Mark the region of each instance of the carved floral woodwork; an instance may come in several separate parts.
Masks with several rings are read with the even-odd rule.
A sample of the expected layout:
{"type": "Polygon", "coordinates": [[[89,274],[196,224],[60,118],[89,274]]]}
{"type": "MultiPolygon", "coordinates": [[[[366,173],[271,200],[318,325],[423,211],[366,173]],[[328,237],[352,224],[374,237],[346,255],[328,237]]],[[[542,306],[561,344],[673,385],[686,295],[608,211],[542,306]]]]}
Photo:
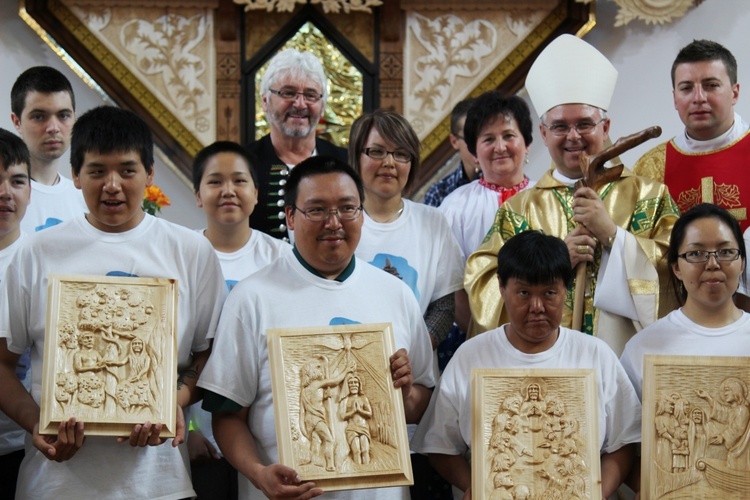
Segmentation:
{"type": "Polygon", "coordinates": [[[79,4],[74,0],[66,0],[65,4],[86,27],[124,66],[130,72],[205,146],[216,138],[216,69],[213,30],[213,9],[182,7],[178,8],[165,6],[132,8],[97,7],[79,4]]]}
{"type": "MultiPolygon", "coordinates": [[[[704,0],[610,0],[617,4],[619,8],[615,20],[615,27],[620,27],[625,25],[634,20],[639,19],[643,21],[647,24],[663,24],[672,22],[674,19],[679,18],[685,15],[689,9],[700,4],[704,0]]],[[[575,0],[578,2],[587,4],[595,0],[575,0]]]]}
{"type": "Polygon", "coordinates": [[[268,12],[292,12],[298,5],[311,4],[320,4],[326,14],[331,13],[339,13],[362,12],[371,13],[373,7],[378,7],[384,4],[381,0],[233,0],[236,4],[243,5],[246,11],[251,10],[264,10],[268,12]]]}

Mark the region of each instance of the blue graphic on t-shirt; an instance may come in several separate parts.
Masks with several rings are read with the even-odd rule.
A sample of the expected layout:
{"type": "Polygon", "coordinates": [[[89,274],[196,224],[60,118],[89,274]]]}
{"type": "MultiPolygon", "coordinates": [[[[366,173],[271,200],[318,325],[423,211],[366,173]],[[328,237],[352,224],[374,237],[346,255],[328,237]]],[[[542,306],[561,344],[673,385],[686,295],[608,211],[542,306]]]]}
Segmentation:
{"type": "Polygon", "coordinates": [[[30,357],[30,348],[27,348],[20,357],[17,364],[16,369],[16,374],[18,379],[22,382],[26,380],[27,376],[31,366],[30,357]]]}
{"type": "Polygon", "coordinates": [[[135,274],[131,274],[123,271],[111,271],[107,273],[106,272],[106,276],[127,277],[137,277],[139,276],[135,274]]]}
{"type": "Polygon", "coordinates": [[[44,224],[36,227],[34,232],[38,232],[43,230],[54,226],[59,224],[63,222],[62,220],[49,217],[51,218],[47,218],[44,224]]]}
{"type": "Polygon", "coordinates": [[[420,299],[420,294],[417,287],[418,277],[418,273],[416,269],[410,266],[408,262],[405,258],[387,254],[376,254],[374,259],[369,263],[401,279],[410,287],[418,302],[420,299]]]}
{"type": "Polygon", "coordinates": [[[237,280],[225,280],[228,291],[231,291],[238,282],[237,280]]]}
{"type": "Polygon", "coordinates": [[[330,326],[339,325],[346,325],[361,324],[360,322],[346,318],[342,317],[335,317],[330,320],[329,324],[330,326]]]}

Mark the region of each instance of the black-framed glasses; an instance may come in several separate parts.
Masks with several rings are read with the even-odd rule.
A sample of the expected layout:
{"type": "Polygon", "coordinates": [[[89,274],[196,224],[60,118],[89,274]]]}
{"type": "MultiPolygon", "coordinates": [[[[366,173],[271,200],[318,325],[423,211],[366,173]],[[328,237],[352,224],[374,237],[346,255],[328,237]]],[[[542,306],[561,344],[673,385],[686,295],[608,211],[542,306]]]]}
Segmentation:
{"type": "Polygon", "coordinates": [[[729,262],[737,260],[740,256],[740,250],[735,248],[727,248],[714,251],[696,250],[686,252],[678,255],[678,257],[683,259],[690,263],[706,263],[712,255],[715,257],[718,262],[729,262]]]}
{"type": "Polygon", "coordinates": [[[396,162],[403,163],[411,162],[413,158],[411,153],[403,150],[389,151],[379,147],[370,147],[363,150],[364,154],[373,159],[384,160],[390,154],[396,162]]]}
{"type": "Polygon", "coordinates": [[[550,131],[554,135],[560,137],[567,136],[573,127],[579,135],[587,135],[593,133],[597,125],[602,123],[607,119],[605,118],[597,122],[587,121],[580,122],[572,125],[563,123],[559,123],[549,126],[543,123],[541,124],[550,131]]]}
{"type": "Polygon", "coordinates": [[[343,221],[354,220],[358,218],[363,210],[363,206],[346,205],[338,208],[333,208],[315,207],[307,210],[303,210],[295,206],[291,207],[295,210],[299,211],[307,219],[314,222],[320,222],[328,220],[332,214],[336,215],[338,219],[343,221]]]}
{"type": "Polygon", "coordinates": [[[270,89],[269,87],[269,91],[285,100],[290,101],[296,100],[298,95],[302,95],[305,102],[310,103],[317,103],[321,98],[322,100],[323,95],[313,91],[309,91],[299,92],[294,90],[284,89],[280,90],[270,89]]]}

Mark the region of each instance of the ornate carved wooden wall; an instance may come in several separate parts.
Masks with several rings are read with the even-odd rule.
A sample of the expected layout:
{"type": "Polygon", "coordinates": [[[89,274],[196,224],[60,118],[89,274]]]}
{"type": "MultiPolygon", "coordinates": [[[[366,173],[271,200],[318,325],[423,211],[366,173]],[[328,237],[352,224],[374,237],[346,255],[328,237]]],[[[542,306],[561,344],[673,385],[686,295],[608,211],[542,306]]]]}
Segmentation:
{"type": "Polygon", "coordinates": [[[188,177],[192,157],[201,147],[219,138],[247,143],[255,137],[255,128],[262,130],[263,116],[257,117],[254,74],[302,28],[318,30],[361,76],[361,91],[353,98],[342,92],[340,102],[328,101],[332,110],[324,119],[330,137],[341,143],[348,136],[347,125],[360,112],[386,106],[406,115],[423,141],[423,161],[414,190],[429,181],[453,153],[448,141],[450,109],[460,100],[494,88],[513,93],[521,88],[530,63],[547,43],[560,33],[586,32],[593,24],[593,5],[574,0],[470,0],[462,1],[434,0],[366,1],[368,8],[354,9],[356,2],[324,0],[183,0],[176,5],[170,0],[25,0],[25,11],[121,106],[138,112],[151,126],[157,144],[188,177]]]}

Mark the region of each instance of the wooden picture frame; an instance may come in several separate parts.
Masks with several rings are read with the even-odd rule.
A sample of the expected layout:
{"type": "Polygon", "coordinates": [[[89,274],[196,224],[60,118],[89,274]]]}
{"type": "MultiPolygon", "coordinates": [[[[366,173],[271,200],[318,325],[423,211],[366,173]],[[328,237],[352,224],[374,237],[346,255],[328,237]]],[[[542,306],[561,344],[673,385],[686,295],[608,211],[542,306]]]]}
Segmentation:
{"type": "Polygon", "coordinates": [[[176,428],[177,329],[177,284],[171,279],[95,276],[49,275],[40,421],[40,434],[57,434],[59,423],[72,417],[84,422],[86,435],[129,436],[134,425],[148,421],[162,424],[161,437],[174,437],[176,428]]]}
{"type": "Polygon", "coordinates": [[[303,481],[313,481],[326,491],[408,485],[413,483],[406,424],[401,390],[393,387],[389,358],[395,351],[392,327],[389,323],[267,330],[277,437],[280,462],[295,469],[303,481]]]}
{"type": "Polygon", "coordinates": [[[507,498],[572,498],[601,499],[601,485],[596,374],[593,369],[473,369],[472,374],[472,442],[471,446],[472,498],[482,499],[507,498]]]}
{"type": "Polygon", "coordinates": [[[750,398],[748,392],[750,381],[750,357],[694,356],[668,356],[646,355],[644,359],[642,441],[642,473],[641,486],[642,498],[656,499],[679,498],[750,498],[750,398]]]}

